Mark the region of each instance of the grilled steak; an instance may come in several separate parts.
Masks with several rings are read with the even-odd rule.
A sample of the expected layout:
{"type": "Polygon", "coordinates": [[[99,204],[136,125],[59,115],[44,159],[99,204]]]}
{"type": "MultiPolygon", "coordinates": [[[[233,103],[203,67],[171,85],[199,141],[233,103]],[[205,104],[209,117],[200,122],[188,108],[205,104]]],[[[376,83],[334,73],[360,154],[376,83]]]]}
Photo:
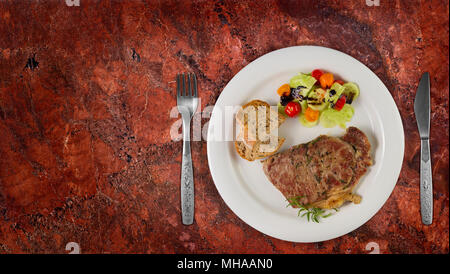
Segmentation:
{"type": "Polygon", "coordinates": [[[372,163],[370,152],[370,144],[365,134],[357,128],[349,127],[345,135],[339,138],[322,135],[308,143],[297,145],[292,147],[286,151],[273,155],[263,162],[263,169],[267,177],[288,200],[294,197],[301,203],[307,205],[318,205],[323,208],[331,208],[340,206],[344,202],[348,200],[358,203],[358,197],[351,193],[353,189],[372,163]],[[328,199],[329,203],[322,203],[328,199]]]}

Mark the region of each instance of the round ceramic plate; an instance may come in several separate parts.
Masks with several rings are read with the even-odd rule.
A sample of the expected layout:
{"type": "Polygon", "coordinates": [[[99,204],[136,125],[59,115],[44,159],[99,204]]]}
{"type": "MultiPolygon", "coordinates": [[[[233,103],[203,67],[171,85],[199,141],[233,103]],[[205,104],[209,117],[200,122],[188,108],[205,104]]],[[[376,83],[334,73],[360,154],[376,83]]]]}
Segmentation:
{"type": "MultiPolygon", "coordinates": [[[[295,242],[315,242],[329,240],[351,232],[369,220],[385,203],[396,184],[402,164],[404,152],[404,132],[400,116],[394,100],[381,80],[369,69],[353,57],[332,49],[314,46],[296,46],[273,51],[253,61],[234,76],[221,93],[214,107],[209,124],[207,148],[208,161],[213,180],[222,198],[234,213],[246,223],[263,233],[279,239],[295,242]],[[297,217],[298,210],[287,206],[286,199],[265,176],[260,161],[249,162],[239,157],[234,147],[233,138],[233,109],[255,99],[263,100],[275,106],[279,99],[276,91],[279,86],[288,82],[291,77],[300,72],[308,73],[317,68],[334,73],[336,78],[357,83],[360,88],[360,95],[352,104],[355,110],[355,115],[347,125],[358,127],[367,135],[372,146],[373,163],[354,191],[363,197],[360,204],[347,203],[328,218],[321,219],[320,223],[310,222],[305,218],[297,217]]],[[[330,129],[324,128],[319,125],[312,128],[306,128],[295,118],[289,118],[279,129],[278,135],[287,138],[280,150],[283,151],[294,145],[308,142],[320,135],[342,136],[346,131],[338,127],[330,129]]]]}

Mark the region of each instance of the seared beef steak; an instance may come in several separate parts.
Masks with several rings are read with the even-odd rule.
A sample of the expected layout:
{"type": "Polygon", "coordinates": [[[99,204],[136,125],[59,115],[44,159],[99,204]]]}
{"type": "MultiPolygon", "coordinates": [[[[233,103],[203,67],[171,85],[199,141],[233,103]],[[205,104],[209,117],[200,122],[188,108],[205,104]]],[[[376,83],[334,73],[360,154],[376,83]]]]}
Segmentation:
{"type": "Polygon", "coordinates": [[[345,135],[339,138],[322,135],[308,143],[297,145],[292,147],[286,151],[276,154],[263,161],[263,169],[268,178],[282,193],[288,199],[296,198],[300,203],[325,208],[339,207],[345,201],[359,202],[360,197],[351,193],[353,189],[372,163],[370,152],[370,144],[365,134],[357,128],[349,127],[345,135]]]}

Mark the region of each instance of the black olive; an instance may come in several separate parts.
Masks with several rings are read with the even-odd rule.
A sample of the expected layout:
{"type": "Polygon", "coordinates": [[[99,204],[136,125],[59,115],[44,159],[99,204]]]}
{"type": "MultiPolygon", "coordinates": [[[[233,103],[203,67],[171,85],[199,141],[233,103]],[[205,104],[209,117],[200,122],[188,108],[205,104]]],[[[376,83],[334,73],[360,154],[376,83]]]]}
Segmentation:
{"type": "Polygon", "coordinates": [[[330,89],[330,95],[333,96],[337,93],[336,92],[333,88],[331,91],[330,89]]]}
{"type": "Polygon", "coordinates": [[[288,103],[293,100],[293,98],[290,94],[289,96],[281,96],[280,99],[280,103],[282,106],[286,106],[287,104],[288,103]]]}
{"type": "Polygon", "coordinates": [[[351,93],[347,95],[346,102],[347,104],[351,104],[354,98],[354,93],[351,93]]]}

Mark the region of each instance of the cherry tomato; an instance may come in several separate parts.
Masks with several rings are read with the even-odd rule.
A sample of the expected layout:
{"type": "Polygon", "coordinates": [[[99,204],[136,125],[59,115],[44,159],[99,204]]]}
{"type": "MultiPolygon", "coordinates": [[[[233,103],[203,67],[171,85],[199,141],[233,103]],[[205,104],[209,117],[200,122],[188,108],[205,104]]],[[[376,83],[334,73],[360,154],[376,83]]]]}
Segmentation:
{"type": "Polygon", "coordinates": [[[322,88],[326,89],[327,88],[331,87],[334,82],[334,78],[333,74],[329,73],[325,73],[321,75],[319,80],[322,88]]]}
{"type": "Polygon", "coordinates": [[[334,110],[335,109],[339,111],[342,109],[346,102],[346,96],[344,95],[342,95],[337,101],[334,106],[334,110]]]}
{"type": "Polygon", "coordinates": [[[309,122],[313,122],[317,120],[319,117],[319,111],[315,110],[310,107],[308,107],[305,111],[305,117],[309,122]]]}
{"type": "Polygon", "coordinates": [[[290,117],[294,117],[299,113],[301,112],[301,107],[299,103],[291,101],[291,102],[288,103],[285,108],[285,113],[290,117]]]}
{"type": "Polygon", "coordinates": [[[289,96],[290,94],[291,93],[289,84],[284,84],[278,88],[277,93],[280,96],[289,96]]]}
{"type": "Polygon", "coordinates": [[[340,84],[341,85],[345,84],[344,83],[344,81],[340,80],[335,80],[335,82],[340,84]]]}
{"type": "Polygon", "coordinates": [[[311,76],[312,76],[318,81],[319,81],[321,76],[323,73],[324,72],[319,69],[316,69],[312,71],[311,76]]]}

